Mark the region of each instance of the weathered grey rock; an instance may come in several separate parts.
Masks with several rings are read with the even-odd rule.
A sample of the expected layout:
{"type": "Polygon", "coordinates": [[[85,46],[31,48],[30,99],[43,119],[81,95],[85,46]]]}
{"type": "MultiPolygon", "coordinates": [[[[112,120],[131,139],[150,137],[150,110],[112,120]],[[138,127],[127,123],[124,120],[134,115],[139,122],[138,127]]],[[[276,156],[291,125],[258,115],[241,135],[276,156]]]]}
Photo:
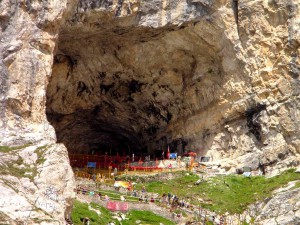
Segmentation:
{"type": "Polygon", "coordinates": [[[0,6],[0,87],[0,146],[7,146],[11,148],[2,148],[0,164],[1,168],[0,179],[1,198],[0,202],[1,222],[11,224],[65,224],[65,217],[69,216],[72,205],[74,182],[73,173],[69,164],[66,148],[62,145],[55,144],[56,140],[54,129],[48,123],[45,112],[46,88],[51,72],[54,50],[59,29],[69,10],[73,10],[72,1],[53,1],[49,2],[35,1],[15,1],[3,0],[0,6]],[[19,146],[14,151],[11,147],[19,146]]]}
{"type": "Polygon", "coordinates": [[[69,216],[72,208],[72,200],[74,197],[73,187],[74,189],[74,179],[72,170],[68,162],[68,157],[64,145],[53,144],[45,146],[31,146],[14,150],[4,153],[1,159],[0,187],[1,191],[0,212],[4,213],[11,220],[10,224],[17,224],[24,222],[31,224],[31,221],[37,221],[44,224],[65,224],[65,217],[69,216]],[[5,160],[6,157],[10,157],[10,160],[5,160]]]}
{"type": "Polygon", "coordinates": [[[295,189],[291,185],[289,189],[283,189],[276,193],[275,192],[273,197],[267,199],[263,202],[253,206],[251,209],[252,211],[256,212],[256,220],[255,220],[257,224],[264,224],[271,225],[280,224],[284,225],[291,224],[300,224],[300,219],[299,215],[300,209],[299,199],[300,197],[299,192],[300,194],[300,188],[295,189]]]}

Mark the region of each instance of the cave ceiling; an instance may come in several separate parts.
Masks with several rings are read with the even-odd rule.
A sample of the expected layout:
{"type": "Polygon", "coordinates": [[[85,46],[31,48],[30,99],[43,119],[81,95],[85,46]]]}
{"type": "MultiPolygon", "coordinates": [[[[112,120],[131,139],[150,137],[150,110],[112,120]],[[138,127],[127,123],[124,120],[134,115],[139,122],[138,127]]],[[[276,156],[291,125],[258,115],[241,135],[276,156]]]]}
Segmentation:
{"type": "MultiPolygon", "coordinates": [[[[220,29],[210,20],[193,20],[180,24],[167,24],[162,27],[133,26],[132,18],[118,19],[111,21],[99,22],[99,18],[95,22],[92,16],[89,20],[89,25],[72,22],[61,30],[53,65],[53,71],[47,90],[47,117],[57,130],[58,140],[63,142],[68,139],[66,146],[72,149],[89,149],[91,144],[114,147],[118,146],[129,145],[135,148],[145,148],[151,142],[157,142],[168,135],[168,127],[178,120],[191,116],[216,101],[220,94],[218,89],[224,82],[224,72],[222,66],[222,48],[220,40],[223,36],[220,29]],[[212,96],[206,96],[207,87],[215,90],[212,96]]],[[[156,143],[153,148],[158,148],[156,143]]]]}

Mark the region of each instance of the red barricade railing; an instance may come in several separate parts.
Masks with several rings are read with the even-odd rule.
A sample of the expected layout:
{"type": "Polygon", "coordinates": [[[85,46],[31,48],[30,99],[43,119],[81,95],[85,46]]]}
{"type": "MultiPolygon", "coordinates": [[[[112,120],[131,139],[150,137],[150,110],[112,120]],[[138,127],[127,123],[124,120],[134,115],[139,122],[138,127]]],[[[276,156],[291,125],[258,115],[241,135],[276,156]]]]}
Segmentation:
{"type": "Polygon", "coordinates": [[[77,154],[69,154],[70,163],[72,167],[84,168],[87,167],[88,162],[96,162],[96,168],[99,169],[108,169],[110,165],[113,168],[117,168],[119,171],[128,168],[129,170],[133,170],[138,171],[136,170],[145,171],[158,170],[162,170],[162,168],[158,168],[157,166],[144,166],[140,165],[138,166],[134,166],[130,165],[131,161],[128,160],[128,157],[115,156],[101,155],[97,155],[77,154]]]}
{"type": "Polygon", "coordinates": [[[80,168],[86,167],[88,162],[96,162],[96,167],[100,169],[101,168],[106,168],[106,169],[110,166],[112,166],[114,168],[121,168],[119,169],[125,168],[125,164],[128,163],[128,158],[126,157],[116,156],[100,155],[96,155],[76,154],[70,154],[69,157],[71,166],[74,167],[82,167],[80,168]]]}

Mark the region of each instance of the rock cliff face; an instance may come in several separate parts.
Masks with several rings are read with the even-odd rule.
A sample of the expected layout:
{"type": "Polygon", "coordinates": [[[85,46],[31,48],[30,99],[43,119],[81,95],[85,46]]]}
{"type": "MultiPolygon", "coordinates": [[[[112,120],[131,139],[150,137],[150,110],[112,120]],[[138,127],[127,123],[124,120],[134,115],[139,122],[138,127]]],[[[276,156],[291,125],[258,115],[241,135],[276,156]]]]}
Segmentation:
{"type": "Polygon", "coordinates": [[[250,212],[254,213],[254,219],[255,217],[258,224],[270,225],[277,224],[287,225],[288,224],[300,224],[300,207],[299,200],[300,196],[299,195],[300,189],[294,187],[295,183],[291,182],[287,187],[277,190],[274,194],[272,198],[268,198],[261,202],[254,205],[250,207],[250,212]]]}
{"type": "Polygon", "coordinates": [[[182,152],[186,150],[195,150],[201,155],[209,155],[214,160],[226,159],[226,164],[233,165],[241,164],[256,167],[260,159],[264,164],[284,167],[298,164],[299,146],[299,132],[297,128],[299,119],[298,87],[299,63],[299,5],[294,1],[138,1],[79,1],[76,10],[61,29],[54,61],[52,74],[47,91],[47,108],[48,118],[55,128],[59,141],[63,142],[71,152],[116,151],[138,151],[149,152],[157,155],[169,145],[173,151],[182,152]]]}
{"type": "MultiPolygon", "coordinates": [[[[64,144],[70,153],[95,152],[138,152],[159,154],[170,145],[171,149],[180,153],[189,150],[197,151],[201,155],[207,155],[230,169],[241,165],[257,167],[259,160],[270,167],[279,169],[299,165],[300,139],[298,124],[300,118],[299,83],[300,62],[299,57],[300,34],[299,1],[255,0],[186,0],[182,1],[156,0],[58,0],[44,2],[36,0],[24,1],[2,0],[0,7],[1,34],[0,47],[0,81],[1,85],[0,96],[0,145],[5,146],[19,146],[12,155],[9,151],[4,153],[10,160],[1,160],[1,165],[8,167],[12,163],[25,168],[30,164],[41,171],[29,183],[42,193],[50,182],[43,175],[48,161],[53,167],[52,173],[60,174],[54,185],[55,190],[60,190],[60,199],[71,198],[73,182],[70,167],[62,159],[67,159],[66,150],[62,145],[55,144],[56,140],[64,144]],[[18,159],[28,150],[32,156],[39,158],[38,147],[44,150],[45,161],[28,163],[18,159]],[[54,149],[60,160],[50,153],[54,149]],[[29,150],[23,146],[32,145],[29,150]]],[[[24,190],[24,204],[33,205],[38,193],[31,195],[24,190]]],[[[4,186],[8,175],[1,175],[2,186],[9,194],[18,184],[4,186]]],[[[62,220],[64,215],[57,210],[56,217],[62,220]]],[[[17,209],[23,212],[25,207],[21,206],[17,209]]],[[[30,213],[29,221],[35,218],[30,213]]],[[[15,178],[17,184],[22,178],[15,178]]],[[[21,212],[19,218],[25,217],[21,212]]]]}
{"type": "Polygon", "coordinates": [[[0,212],[0,221],[4,224],[65,224],[65,217],[69,216],[72,205],[74,182],[73,172],[69,164],[66,147],[56,143],[55,131],[48,123],[45,112],[46,90],[52,69],[53,55],[60,27],[69,11],[73,9],[71,2],[63,0],[47,1],[25,1],[3,0],[0,4],[0,103],[0,212]]]}

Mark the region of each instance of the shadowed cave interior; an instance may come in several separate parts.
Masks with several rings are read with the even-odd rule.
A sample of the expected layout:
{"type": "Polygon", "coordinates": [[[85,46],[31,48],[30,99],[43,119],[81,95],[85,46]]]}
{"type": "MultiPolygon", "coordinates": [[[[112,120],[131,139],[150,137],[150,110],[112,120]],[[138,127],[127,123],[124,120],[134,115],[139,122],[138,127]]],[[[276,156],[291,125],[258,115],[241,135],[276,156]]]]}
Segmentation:
{"type": "Polygon", "coordinates": [[[58,49],[54,58],[52,75],[48,83],[46,111],[48,119],[55,129],[58,142],[64,143],[70,153],[83,154],[103,154],[107,153],[125,155],[134,153],[149,154],[157,157],[169,145],[172,150],[180,154],[191,149],[193,138],[186,134],[183,125],[183,121],[213,105],[219,97],[225,74],[222,67],[222,59],[220,41],[222,34],[212,37],[208,31],[218,34],[218,30],[207,21],[191,22],[178,26],[168,26],[161,28],[135,27],[111,27],[110,29],[85,31],[66,29],[61,32],[58,44],[58,49]],[[212,91],[211,95],[207,95],[207,90],[212,91]],[[205,26],[210,28],[201,30],[205,26]]]}

